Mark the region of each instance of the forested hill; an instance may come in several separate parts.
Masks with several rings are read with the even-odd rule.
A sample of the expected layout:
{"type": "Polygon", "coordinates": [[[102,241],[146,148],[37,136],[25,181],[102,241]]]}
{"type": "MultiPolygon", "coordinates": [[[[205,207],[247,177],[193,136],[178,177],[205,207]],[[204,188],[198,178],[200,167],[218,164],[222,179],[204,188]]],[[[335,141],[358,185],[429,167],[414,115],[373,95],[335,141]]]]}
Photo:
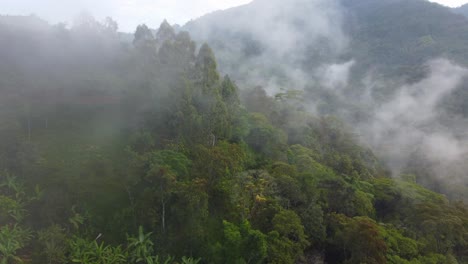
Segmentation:
{"type": "Polygon", "coordinates": [[[256,0],[249,4],[223,11],[218,11],[190,22],[183,27],[192,34],[195,39],[208,41],[217,52],[227,56],[232,53],[232,57],[219,57],[222,70],[232,70],[228,66],[236,61],[237,57],[244,58],[259,56],[263,53],[267,53],[271,44],[266,41],[276,38],[268,35],[277,35],[285,40],[273,44],[287,45],[289,40],[296,41],[296,33],[305,35],[302,40],[306,42],[296,46],[283,59],[301,55],[301,61],[308,70],[333,59],[337,61],[352,58],[367,71],[370,67],[382,67],[393,74],[411,74],[406,70],[412,66],[418,66],[430,59],[445,56],[463,65],[468,64],[468,20],[464,17],[453,13],[451,9],[425,0],[383,0],[379,1],[365,0],[339,0],[327,1],[315,0],[311,1],[295,0],[294,4],[286,5],[280,1],[256,0]],[[337,38],[342,41],[345,36],[349,39],[350,47],[337,56],[340,51],[336,43],[337,38]],[[270,25],[258,24],[253,22],[274,22],[270,25]],[[310,14],[316,14],[318,18],[310,18],[310,14]],[[251,24],[247,18],[253,16],[251,24]],[[305,45],[308,49],[297,49],[305,45]],[[277,25],[284,25],[283,29],[277,25]],[[320,31],[319,27],[326,27],[320,31]],[[317,25],[311,25],[314,21],[317,25]],[[319,43],[314,47],[310,46],[319,43]],[[320,42],[315,42],[320,38],[320,42]]]}
{"type": "Polygon", "coordinates": [[[468,38],[468,20],[462,16],[453,14],[449,8],[423,0],[393,0],[373,1],[352,0],[342,2],[343,7],[350,13],[345,23],[351,25],[350,34],[353,40],[352,49],[364,53],[360,56],[352,54],[360,60],[369,59],[371,64],[391,65],[391,67],[421,64],[432,58],[444,56],[466,66],[468,62],[467,48],[468,38]]]}
{"type": "Polygon", "coordinates": [[[198,41],[207,41],[218,56],[221,71],[230,74],[243,86],[262,86],[269,95],[281,94],[287,91],[302,91],[303,106],[313,113],[338,116],[352,126],[362,142],[369,145],[373,150],[391,169],[395,177],[404,172],[415,174],[418,182],[434,190],[441,191],[455,199],[468,199],[468,178],[466,174],[467,145],[468,113],[468,83],[464,69],[468,62],[468,19],[446,7],[423,0],[348,0],[344,1],[306,0],[295,0],[289,4],[279,1],[256,0],[249,4],[224,11],[219,11],[190,22],[183,27],[198,41]]]}
{"type": "Polygon", "coordinates": [[[464,15],[466,18],[468,15],[468,5],[466,4],[459,7],[451,9],[453,10],[453,12],[464,15]]]}
{"type": "Polygon", "coordinates": [[[35,17],[0,17],[0,194],[0,263],[186,263],[415,263],[466,263],[468,259],[468,212],[465,204],[450,200],[417,184],[415,174],[404,174],[392,179],[386,165],[375,156],[372,150],[362,144],[352,128],[335,116],[315,114],[303,104],[303,91],[286,90],[271,97],[262,87],[237,87],[235,79],[219,74],[215,54],[208,44],[196,44],[187,32],[177,32],[165,21],[156,33],[144,25],[138,26],[131,43],[123,41],[112,18],[100,23],[90,17],[83,17],[70,28],[60,25],[52,26],[35,17]]]}

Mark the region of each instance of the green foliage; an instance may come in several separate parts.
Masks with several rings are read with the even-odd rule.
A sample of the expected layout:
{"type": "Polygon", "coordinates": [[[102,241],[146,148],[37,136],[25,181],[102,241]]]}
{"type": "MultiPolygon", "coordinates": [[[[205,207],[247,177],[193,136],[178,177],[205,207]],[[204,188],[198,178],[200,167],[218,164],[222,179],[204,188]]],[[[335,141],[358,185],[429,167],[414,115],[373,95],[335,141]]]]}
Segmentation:
{"type": "Polygon", "coordinates": [[[246,143],[257,153],[261,155],[261,158],[270,159],[276,159],[280,158],[285,150],[286,139],[286,135],[281,131],[273,127],[267,118],[263,115],[259,113],[252,113],[249,117],[249,122],[250,130],[249,134],[245,138],[246,143]]]}
{"type": "Polygon", "coordinates": [[[74,204],[71,209],[72,213],[71,217],[68,220],[70,224],[71,224],[73,228],[78,229],[79,229],[80,226],[84,224],[85,219],[80,213],[76,212],[76,207],[74,204]]]}
{"type": "Polygon", "coordinates": [[[220,77],[217,71],[217,63],[213,52],[209,46],[205,42],[200,48],[198,55],[196,59],[196,69],[198,72],[198,80],[202,86],[202,91],[207,94],[211,92],[210,90],[214,88],[214,85],[219,81],[220,77]]]}
{"type": "Polygon", "coordinates": [[[66,256],[69,249],[67,246],[67,234],[64,229],[58,225],[53,225],[45,229],[38,231],[38,240],[40,247],[41,254],[45,256],[47,263],[51,264],[58,263],[62,263],[66,262],[67,256],[66,256]]]}
{"type": "Polygon", "coordinates": [[[130,253],[130,261],[133,263],[139,263],[152,264],[156,262],[153,255],[154,251],[154,245],[150,238],[151,233],[145,234],[141,225],[138,230],[139,232],[137,237],[127,237],[128,243],[128,249],[130,253]]]}
{"type": "Polygon", "coordinates": [[[373,220],[367,217],[359,217],[349,218],[343,215],[333,214],[330,217],[330,228],[333,234],[330,238],[330,244],[336,247],[336,253],[341,251],[338,249],[342,249],[341,258],[347,263],[386,263],[386,253],[388,249],[387,245],[377,223],[373,220]]]}
{"type": "Polygon", "coordinates": [[[375,210],[373,204],[373,195],[359,190],[354,193],[353,202],[356,211],[356,215],[373,217],[375,214],[375,210]]]}
{"type": "Polygon", "coordinates": [[[207,147],[200,145],[196,146],[195,152],[196,154],[193,158],[195,164],[196,164],[194,169],[197,174],[207,178],[210,183],[218,182],[222,178],[231,176],[242,171],[247,158],[245,151],[241,146],[223,141],[213,147],[207,147]]]}
{"type": "Polygon", "coordinates": [[[0,196],[0,224],[5,224],[9,222],[16,214],[15,212],[17,212],[20,207],[18,204],[15,200],[5,196],[0,196]]]}
{"type": "Polygon", "coordinates": [[[418,242],[410,238],[404,236],[401,231],[397,230],[395,227],[387,225],[379,225],[380,232],[384,239],[386,243],[388,248],[387,255],[387,259],[391,263],[391,259],[395,258],[397,257],[403,261],[404,259],[408,260],[412,260],[414,258],[418,257],[419,252],[418,247],[419,246],[418,242]]]}
{"type": "Polygon", "coordinates": [[[268,261],[270,263],[295,263],[303,254],[304,249],[309,245],[304,230],[304,228],[299,217],[294,211],[286,210],[282,210],[274,216],[272,221],[273,225],[273,230],[268,235],[269,246],[268,261]]]}
{"type": "Polygon", "coordinates": [[[27,204],[37,198],[33,194],[30,196],[27,195],[24,185],[14,176],[4,171],[0,177],[0,189],[4,194],[9,196],[0,195],[0,212],[2,213],[0,217],[0,224],[4,224],[13,222],[16,223],[20,223],[25,217],[27,212],[25,208],[27,204]]]}
{"type": "Polygon", "coordinates": [[[165,150],[152,153],[148,157],[149,166],[154,167],[164,167],[174,172],[178,177],[185,178],[189,177],[189,172],[191,164],[191,161],[182,153],[170,150],[165,150]]]}
{"type": "Polygon", "coordinates": [[[200,263],[201,259],[188,258],[184,256],[183,258],[182,256],[181,263],[184,264],[196,264],[200,263]]]}
{"type": "MultiPolygon", "coordinates": [[[[84,264],[88,263],[96,264],[103,263],[107,264],[116,263],[127,263],[164,264],[176,263],[173,257],[169,256],[165,258],[161,258],[159,255],[155,255],[154,248],[154,244],[151,239],[151,233],[144,233],[142,227],[140,227],[137,237],[131,237],[127,236],[127,247],[106,245],[104,242],[100,243],[97,240],[91,241],[78,237],[73,237],[69,242],[70,251],[69,256],[70,260],[74,263],[80,263],[84,264]]],[[[184,256],[181,260],[182,263],[193,264],[200,263],[200,259],[188,258],[184,256]]]]}
{"type": "MultiPolygon", "coordinates": [[[[198,49],[187,32],[177,32],[165,21],[156,34],[144,24],[137,28],[133,45],[121,45],[115,34],[116,25],[110,20],[104,26],[89,18],[86,23],[72,30],[51,28],[43,37],[55,39],[53,51],[46,47],[40,57],[52,56],[57,64],[41,67],[37,74],[24,76],[34,81],[34,86],[23,82],[17,70],[0,68],[0,91],[0,167],[12,172],[0,174],[0,251],[2,263],[15,263],[33,256],[35,263],[176,263],[303,263],[317,261],[333,263],[467,263],[468,217],[466,205],[454,202],[419,185],[412,175],[403,175],[400,180],[390,178],[376,157],[339,118],[331,116],[321,117],[307,113],[297,102],[309,94],[290,90],[272,97],[261,87],[243,92],[241,102],[237,85],[229,76],[221,78],[213,52],[207,44],[198,49]],[[74,42],[79,36],[77,32],[85,29],[91,34],[85,46],[74,42]],[[63,58],[55,53],[63,46],[69,47],[70,52],[84,55],[63,58]],[[72,72],[68,65],[77,65],[72,72]]],[[[438,38],[424,34],[414,38],[422,50],[437,44],[438,38]]],[[[30,60],[41,62],[35,48],[29,47],[30,60]]],[[[22,48],[6,43],[9,49],[25,52],[22,48]]],[[[19,39],[13,32],[9,39],[19,39]]],[[[0,36],[6,32],[0,26],[0,36]]]]}
{"type": "Polygon", "coordinates": [[[0,228],[0,263],[4,264],[13,263],[9,261],[22,263],[23,262],[17,254],[19,250],[24,248],[31,239],[32,237],[31,232],[16,225],[10,227],[6,225],[0,228]]]}
{"type": "Polygon", "coordinates": [[[92,264],[109,264],[113,263],[117,264],[122,263],[126,263],[127,253],[119,246],[115,247],[94,241],[89,241],[85,239],[77,237],[75,237],[69,241],[71,250],[70,255],[71,260],[73,263],[92,264]]]}
{"type": "Polygon", "coordinates": [[[429,202],[425,202],[417,205],[414,207],[415,213],[410,216],[410,222],[414,227],[418,227],[416,232],[418,236],[423,244],[423,252],[427,253],[432,252],[440,253],[445,255],[458,247],[464,247],[468,246],[468,233],[467,226],[468,220],[462,211],[455,207],[449,206],[438,206],[435,204],[429,202]],[[454,248],[454,244],[459,245],[454,248]]]}
{"type": "Polygon", "coordinates": [[[321,207],[315,202],[311,202],[311,203],[304,207],[299,210],[299,216],[301,217],[304,227],[304,231],[310,243],[314,246],[320,245],[325,241],[326,237],[326,228],[324,218],[324,213],[321,207]]]}
{"type": "MultiPolygon", "coordinates": [[[[247,171],[235,175],[235,178],[226,182],[229,194],[231,202],[234,208],[232,210],[233,212],[237,212],[242,220],[265,221],[265,219],[257,219],[257,214],[261,213],[272,199],[271,198],[275,191],[274,189],[275,185],[271,176],[265,171],[247,171]]],[[[262,228],[262,230],[266,230],[268,228],[262,228]]],[[[257,227],[262,226],[260,223],[257,227]]]]}
{"type": "Polygon", "coordinates": [[[245,221],[238,226],[227,221],[223,221],[223,237],[222,244],[218,244],[214,247],[220,251],[217,257],[217,261],[229,263],[263,263],[263,262],[267,255],[267,245],[266,236],[260,231],[252,229],[249,222],[245,221]]]}

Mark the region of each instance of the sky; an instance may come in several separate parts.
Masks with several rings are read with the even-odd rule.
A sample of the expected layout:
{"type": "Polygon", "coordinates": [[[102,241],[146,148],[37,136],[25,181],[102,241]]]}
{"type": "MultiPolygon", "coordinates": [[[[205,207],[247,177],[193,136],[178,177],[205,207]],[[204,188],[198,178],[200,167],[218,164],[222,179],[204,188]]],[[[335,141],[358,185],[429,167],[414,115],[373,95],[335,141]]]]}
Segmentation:
{"type": "Polygon", "coordinates": [[[462,5],[468,3],[468,0],[430,0],[428,1],[435,2],[436,2],[440,4],[452,7],[457,7],[462,5]]]}
{"type": "MultiPolygon", "coordinates": [[[[61,22],[72,24],[73,18],[84,12],[89,13],[99,20],[103,20],[107,16],[111,17],[119,23],[119,30],[127,32],[133,32],[137,25],[144,23],[153,28],[157,28],[162,21],[166,19],[172,24],[178,24],[182,25],[189,21],[212,11],[223,9],[245,4],[252,0],[0,0],[0,14],[5,15],[27,15],[34,14],[44,19],[53,24],[61,22]]],[[[468,0],[431,0],[431,1],[454,7],[468,2],[468,0]]]]}
{"type": "Polygon", "coordinates": [[[69,24],[81,13],[85,12],[94,16],[97,20],[102,21],[106,17],[111,17],[118,22],[120,31],[133,32],[137,25],[144,23],[153,28],[157,28],[162,21],[166,19],[172,24],[178,24],[182,25],[189,21],[216,10],[224,9],[248,3],[252,0],[0,0],[0,14],[5,15],[27,15],[34,14],[54,24],[61,22],[65,22],[69,24]]]}

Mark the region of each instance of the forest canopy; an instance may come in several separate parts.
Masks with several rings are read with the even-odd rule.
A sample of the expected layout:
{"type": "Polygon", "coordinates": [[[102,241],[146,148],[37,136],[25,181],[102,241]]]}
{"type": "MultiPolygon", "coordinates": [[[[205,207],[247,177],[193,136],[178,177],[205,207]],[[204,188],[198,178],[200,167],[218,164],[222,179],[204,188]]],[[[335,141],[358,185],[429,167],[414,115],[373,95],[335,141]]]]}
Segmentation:
{"type": "Polygon", "coordinates": [[[165,20],[156,32],[145,25],[138,26],[131,41],[117,31],[117,24],[110,18],[101,23],[87,16],[70,28],[60,25],[50,25],[36,17],[18,17],[2,16],[0,20],[0,169],[0,263],[316,263],[414,263],[468,263],[468,209],[464,203],[420,186],[412,173],[392,179],[389,169],[373,152],[359,140],[351,127],[337,116],[310,113],[302,103],[302,92],[289,89],[271,96],[262,86],[238,87],[234,79],[219,72],[216,56],[208,44],[196,44],[186,31],[176,30],[165,20]]]}

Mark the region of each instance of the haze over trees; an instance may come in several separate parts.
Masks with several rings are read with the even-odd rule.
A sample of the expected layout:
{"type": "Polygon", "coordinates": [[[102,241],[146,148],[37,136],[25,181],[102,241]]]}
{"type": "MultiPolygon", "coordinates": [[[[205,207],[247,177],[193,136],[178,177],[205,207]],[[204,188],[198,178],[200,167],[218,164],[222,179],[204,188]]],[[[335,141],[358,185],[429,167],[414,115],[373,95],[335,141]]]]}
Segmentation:
{"type": "MultiPolygon", "coordinates": [[[[226,30],[221,22],[206,44],[195,42],[187,31],[175,29],[165,20],[157,31],[140,24],[131,37],[118,31],[118,24],[110,18],[102,22],[83,15],[73,26],[51,25],[34,16],[24,17],[0,16],[0,200],[0,263],[322,263],[468,263],[468,210],[463,201],[466,197],[466,179],[463,147],[448,148],[463,141],[466,68],[463,59],[452,61],[456,56],[437,59],[444,48],[453,56],[464,49],[454,41],[449,47],[440,39],[434,55],[394,52],[394,59],[381,54],[396,46],[383,42],[381,32],[390,32],[389,42],[405,43],[420,38],[407,35],[398,38],[382,23],[370,28],[362,26],[378,10],[383,17],[402,12],[412,13],[415,5],[451,21],[468,21],[440,7],[421,1],[350,1],[346,3],[298,0],[305,12],[320,7],[327,11],[315,21],[355,21],[348,24],[359,36],[350,40],[346,28],[337,28],[317,33],[314,25],[304,25],[295,8],[286,4],[281,23],[295,23],[303,27],[282,31],[297,40],[311,40],[310,45],[301,45],[294,50],[276,45],[279,40],[261,32],[261,23],[270,21],[270,15],[266,10],[251,29],[258,33],[226,30]],[[371,84],[369,102],[358,105],[368,73],[359,71],[366,65],[385,76],[371,84]],[[415,146],[395,152],[389,148],[409,143],[405,135],[425,138],[415,146]],[[243,54],[227,44],[231,38],[244,45],[243,54]],[[266,36],[260,44],[255,41],[257,36],[266,36]],[[313,35],[301,36],[302,29],[313,35]],[[409,103],[397,108],[401,100],[409,103]],[[396,78],[404,68],[405,75],[396,78]]],[[[183,27],[200,39],[197,23],[207,27],[224,14],[257,10],[268,3],[277,8],[280,1],[256,0],[251,5],[203,18],[183,27]]],[[[423,16],[422,21],[394,20],[429,27],[423,16]]]]}
{"type": "Polygon", "coordinates": [[[286,6],[280,1],[265,1],[257,0],[248,5],[212,13],[191,22],[184,26],[198,42],[209,42],[217,54],[221,71],[228,72],[242,86],[262,86],[270,96],[289,90],[303,91],[304,105],[308,111],[321,115],[335,115],[353,126],[353,130],[360,135],[361,142],[370,146],[380,159],[384,161],[396,177],[402,173],[415,174],[419,183],[457,199],[467,200],[468,188],[465,164],[468,140],[465,132],[468,127],[466,97],[467,73],[459,68],[467,67],[468,57],[468,19],[448,8],[423,0],[384,0],[380,1],[352,0],[348,1],[296,0],[286,6]],[[252,23],[250,17],[255,14],[252,23]]]}

